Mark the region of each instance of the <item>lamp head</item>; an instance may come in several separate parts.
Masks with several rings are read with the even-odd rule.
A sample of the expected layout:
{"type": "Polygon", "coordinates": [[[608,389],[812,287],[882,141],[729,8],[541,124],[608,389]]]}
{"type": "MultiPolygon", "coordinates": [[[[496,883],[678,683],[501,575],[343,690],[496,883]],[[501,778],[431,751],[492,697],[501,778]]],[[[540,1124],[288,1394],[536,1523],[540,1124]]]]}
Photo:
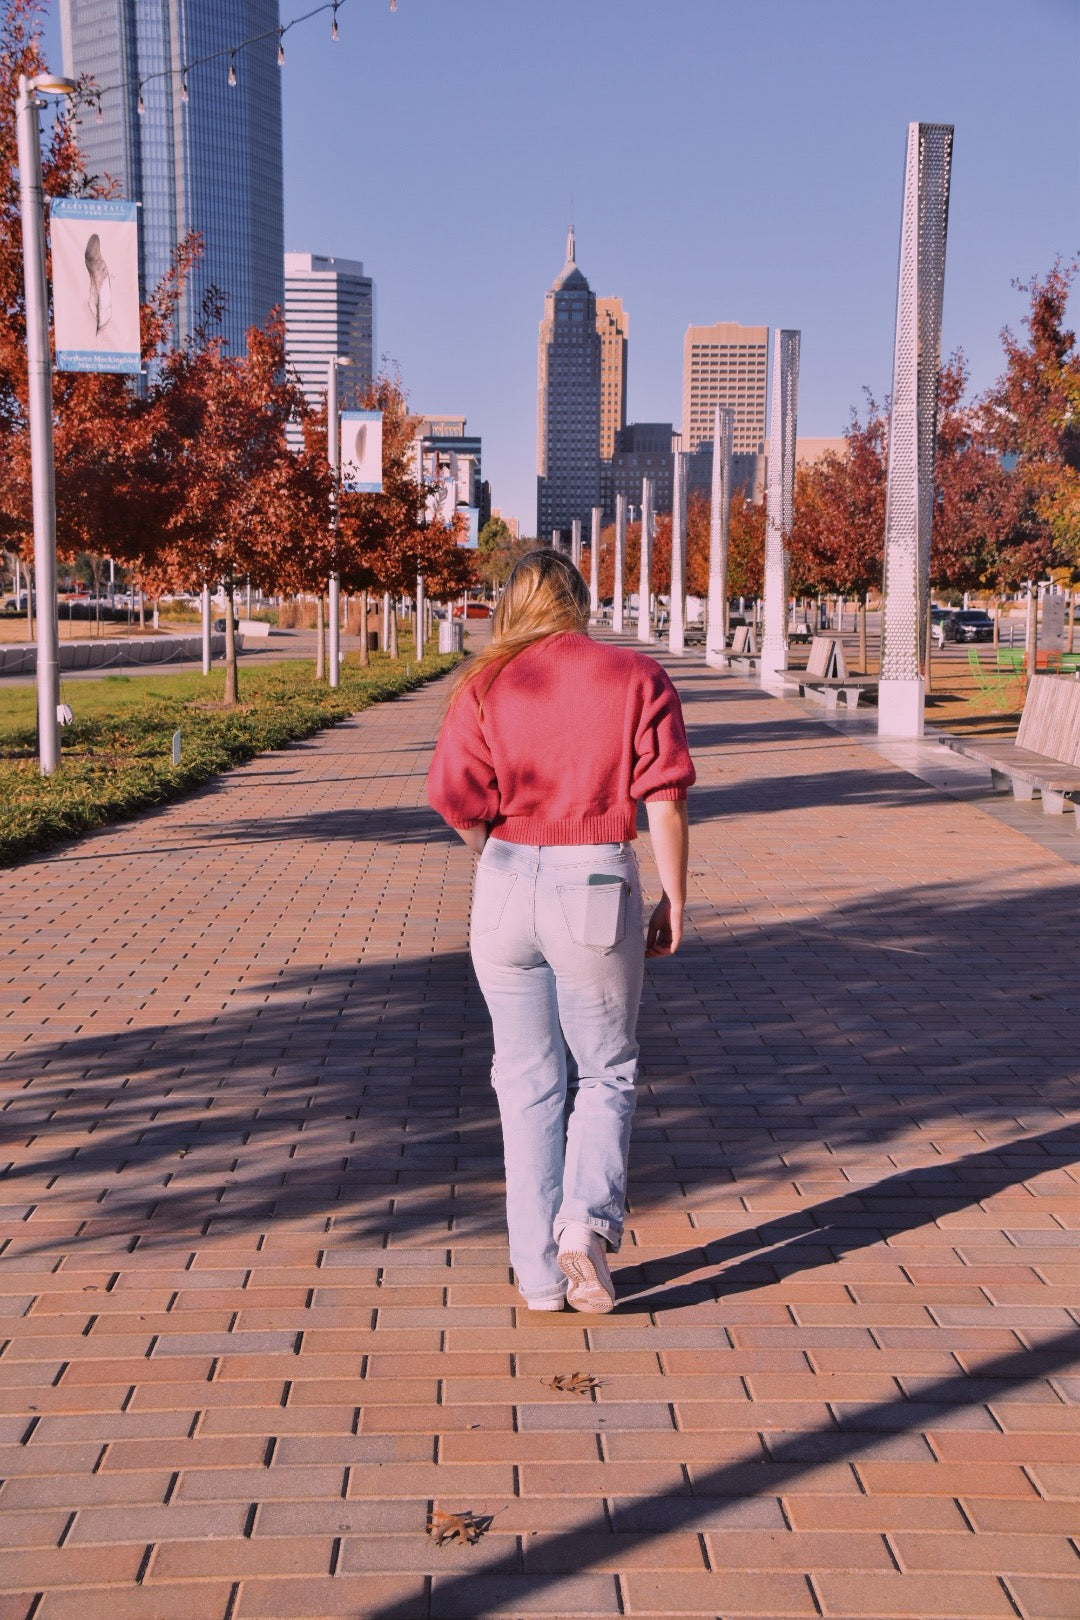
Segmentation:
{"type": "Polygon", "coordinates": [[[68,78],[47,72],[36,76],[29,82],[28,89],[34,93],[47,95],[66,96],[75,94],[78,89],[78,83],[68,78]]]}

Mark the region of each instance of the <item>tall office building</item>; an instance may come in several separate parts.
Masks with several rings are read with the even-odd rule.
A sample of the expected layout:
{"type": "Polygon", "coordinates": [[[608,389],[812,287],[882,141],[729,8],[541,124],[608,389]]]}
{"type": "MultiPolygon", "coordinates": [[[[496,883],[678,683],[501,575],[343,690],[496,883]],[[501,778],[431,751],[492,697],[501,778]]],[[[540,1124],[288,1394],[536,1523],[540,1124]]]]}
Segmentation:
{"type": "Polygon", "coordinates": [[[627,366],[628,348],[628,316],[619,297],[598,297],[596,301],[596,318],[601,347],[600,457],[602,461],[610,460],[615,450],[616,436],[626,425],[627,366]]]}
{"type": "Polygon", "coordinates": [[[272,308],[284,304],[281,83],[273,34],[279,24],[279,0],[60,0],[65,72],[74,78],[91,74],[101,92],[101,122],[92,111],[80,126],[79,138],[89,172],[113,177],[123,197],[140,203],[140,268],[143,294],[151,293],[170,266],[175,246],[193,229],[203,238],[203,255],[190,278],[180,314],[184,335],[198,323],[206,294],[215,288],[226,300],[222,329],[232,352],[242,352],[248,326],[264,323],[272,308]],[[229,56],[229,48],[264,32],[270,36],[229,56]]]}
{"type": "Polygon", "coordinates": [[[568,532],[574,519],[580,519],[587,531],[592,507],[600,502],[601,338],[597,328],[597,301],[576,261],[573,227],[568,236],[566,264],[545,296],[545,311],[539,335],[538,392],[538,457],[537,536],[547,541],[555,528],[568,532]]]}
{"type": "Polygon", "coordinates": [[[734,453],[756,455],[763,453],[766,430],[766,395],[768,368],[768,328],[764,326],[746,327],[736,323],[720,323],[708,326],[688,326],[684,340],[682,426],[682,449],[694,453],[704,442],[712,443],[716,405],[734,407],[734,453]]]}
{"type": "Polygon", "coordinates": [[[359,261],[302,253],[284,254],[287,369],[293,381],[299,384],[309,405],[316,409],[323,403],[327,391],[329,359],[347,355],[354,364],[339,372],[339,399],[343,405],[351,404],[372,381],[374,356],[374,284],[359,261]]]}

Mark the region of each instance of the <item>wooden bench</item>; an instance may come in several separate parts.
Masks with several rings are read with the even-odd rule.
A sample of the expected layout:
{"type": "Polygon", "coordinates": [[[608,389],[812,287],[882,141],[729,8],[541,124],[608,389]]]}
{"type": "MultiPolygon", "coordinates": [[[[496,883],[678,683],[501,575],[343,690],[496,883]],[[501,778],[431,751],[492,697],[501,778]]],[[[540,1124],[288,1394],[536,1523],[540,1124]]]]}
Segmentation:
{"type": "MultiPolygon", "coordinates": [[[[971,740],[949,737],[949,748],[989,765],[995,791],[1011,791],[1017,800],[1030,801],[1038,792],[1044,813],[1061,814],[1069,802],[1080,800],[1080,683],[1068,676],[1034,674],[1030,679],[1016,740],[971,740]]],[[[1080,816],[1075,817],[1076,828],[1080,832],[1080,816]]]]}
{"type": "Polygon", "coordinates": [[[824,703],[828,709],[835,710],[841,697],[848,708],[856,708],[863,692],[877,689],[877,680],[848,675],[841,642],[838,637],[814,636],[806,670],[790,672],[791,685],[797,686],[801,696],[811,696],[824,703]]]}

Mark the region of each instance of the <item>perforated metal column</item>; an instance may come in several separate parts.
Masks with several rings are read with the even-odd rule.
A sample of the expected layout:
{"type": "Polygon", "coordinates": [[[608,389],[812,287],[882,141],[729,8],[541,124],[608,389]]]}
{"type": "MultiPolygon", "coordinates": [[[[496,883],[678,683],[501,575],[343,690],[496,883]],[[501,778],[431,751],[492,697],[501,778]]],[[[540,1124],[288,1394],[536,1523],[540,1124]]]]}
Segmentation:
{"type": "Polygon", "coordinates": [[[647,643],[652,641],[650,607],[652,565],[652,524],[653,480],[646,476],[642,481],[642,495],[639,594],[637,622],[638,640],[647,643]]]}
{"type": "Polygon", "coordinates": [[[770,428],[766,507],[765,572],[763,641],[760,662],[761,680],[764,685],[776,684],[776,678],[787,668],[788,582],[788,546],[793,520],[794,471],[800,344],[800,331],[782,329],[774,332],[770,408],[770,428]]]}
{"type": "Polygon", "coordinates": [[[887,480],[879,729],[885,735],[915,736],[922,735],[929,579],[940,340],[953,135],[953,126],[912,123],[908,128],[902,219],[887,480]]]}
{"type": "Polygon", "coordinates": [[[717,405],[714,419],[713,458],[710,515],[710,560],[707,623],[706,660],[711,664],[719,663],[725,656],[728,612],[728,563],[734,430],[734,409],[717,405]]]}
{"type": "Polygon", "coordinates": [[[624,586],[627,510],[627,502],[625,494],[616,494],[613,601],[613,613],[612,626],[615,634],[622,634],[624,629],[624,586]]]}
{"type": "Polygon", "coordinates": [[[599,610],[599,561],[601,540],[602,508],[595,506],[591,509],[590,565],[590,616],[595,618],[599,610]]]}
{"type": "Polygon", "coordinates": [[[687,499],[687,454],[681,451],[675,453],[673,475],[673,500],[671,546],[671,576],[669,596],[669,651],[678,654],[685,652],[685,606],[687,499]]]}

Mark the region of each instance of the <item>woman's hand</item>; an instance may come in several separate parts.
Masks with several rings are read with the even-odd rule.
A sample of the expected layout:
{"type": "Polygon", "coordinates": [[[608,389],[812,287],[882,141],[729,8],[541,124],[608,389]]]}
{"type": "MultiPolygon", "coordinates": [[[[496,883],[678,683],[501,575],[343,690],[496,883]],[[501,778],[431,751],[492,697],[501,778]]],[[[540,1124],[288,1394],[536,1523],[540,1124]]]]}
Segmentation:
{"type": "Polygon", "coordinates": [[[675,954],[682,940],[683,926],[683,907],[674,908],[668,896],[664,895],[653,911],[648,927],[646,943],[646,957],[656,957],[675,954]]]}
{"type": "Polygon", "coordinates": [[[481,854],[488,840],[489,832],[488,824],[482,823],[471,828],[457,829],[458,834],[468,847],[477,855],[481,854]]]}

